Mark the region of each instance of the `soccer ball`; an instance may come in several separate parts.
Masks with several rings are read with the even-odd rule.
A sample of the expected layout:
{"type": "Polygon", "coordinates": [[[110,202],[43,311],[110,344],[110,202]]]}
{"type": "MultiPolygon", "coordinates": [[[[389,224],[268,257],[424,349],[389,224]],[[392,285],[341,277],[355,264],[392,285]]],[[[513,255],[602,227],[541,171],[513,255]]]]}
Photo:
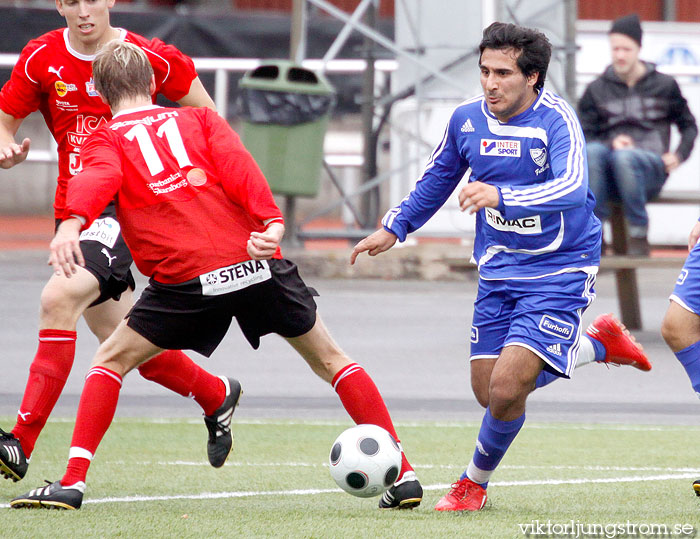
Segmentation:
{"type": "Polygon", "coordinates": [[[355,496],[365,498],[379,495],[393,485],[397,478],[401,468],[401,451],[395,439],[384,429],[378,426],[369,424],[362,424],[348,429],[339,435],[333,444],[329,456],[330,474],[341,489],[355,496]]]}

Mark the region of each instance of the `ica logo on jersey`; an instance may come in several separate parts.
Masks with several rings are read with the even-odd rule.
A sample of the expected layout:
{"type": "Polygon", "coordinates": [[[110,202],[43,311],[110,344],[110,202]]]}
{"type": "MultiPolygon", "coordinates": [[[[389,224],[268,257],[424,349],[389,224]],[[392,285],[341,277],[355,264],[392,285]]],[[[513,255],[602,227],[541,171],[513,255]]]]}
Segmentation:
{"type": "Polygon", "coordinates": [[[76,126],[75,130],[67,133],[69,143],[78,149],[89,135],[102,124],[107,122],[104,117],[98,117],[87,115],[78,115],[76,119],[76,126]]]}

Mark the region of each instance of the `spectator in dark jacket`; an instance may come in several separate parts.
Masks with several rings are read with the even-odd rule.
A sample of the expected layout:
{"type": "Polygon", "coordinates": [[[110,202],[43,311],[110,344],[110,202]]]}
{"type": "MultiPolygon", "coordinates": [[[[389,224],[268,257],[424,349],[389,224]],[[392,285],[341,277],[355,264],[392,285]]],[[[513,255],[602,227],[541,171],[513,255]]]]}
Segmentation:
{"type": "Polygon", "coordinates": [[[658,195],[670,172],[690,156],[698,131],[695,120],[677,83],[672,77],[658,72],[654,64],[639,59],[642,39],[642,31],[639,17],[635,14],[614,20],[609,35],[613,63],[587,87],[579,103],[579,116],[587,141],[590,186],[597,200],[595,212],[602,222],[610,216],[609,200],[622,201],[629,232],[628,254],[645,255],[650,251],[647,239],[648,220],[645,204],[658,195]],[[675,151],[669,151],[671,124],[676,124],[680,134],[680,142],[675,151]]]}

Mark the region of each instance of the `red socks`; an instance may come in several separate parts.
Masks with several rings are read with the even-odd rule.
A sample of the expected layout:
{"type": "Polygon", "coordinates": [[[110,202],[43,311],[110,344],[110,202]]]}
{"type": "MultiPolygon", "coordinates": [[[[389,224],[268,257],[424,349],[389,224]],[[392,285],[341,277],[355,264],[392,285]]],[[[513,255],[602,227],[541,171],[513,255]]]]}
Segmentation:
{"type": "Polygon", "coordinates": [[[64,387],[72,367],[75,354],[76,331],[50,329],[39,330],[39,345],[34,359],[30,367],[30,371],[22,402],[18,411],[17,422],[12,432],[18,439],[27,458],[31,456],[37,439],[54,407],[64,387]]]}
{"type": "MultiPolygon", "coordinates": [[[[12,433],[17,437],[27,458],[31,457],[36,441],[47,421],[64,387],[72,368],[75,354],[76,331],[50,329],[39,330],[39,345],[31,367],[22,402],[18,412],[17,421],[12,433]]],[[[138,368],[144,378],[155,382],[183,396],[192,397],[202,408],[205,415],[211,415],[221,404],[225,397],[225,386],[221,379],[209,373],[200,367],[182,352],[166,350],[138,368]]]]}
{"type": "MultiPolygon", "coordinates": [[[[94,453],[112,421],[115,413],[122,381],[121,377],[112,371],[103,367],[93,367],[88,372],[79,405],[66,472],[60,483],[65,486],[72,485],[79,481],[84,481],[94,453]]],[[[205,415],[212,415],[225,399],[225,385],[221,379],[207,372],[197,365],[181,351],[164,351],[141,366],[139,370],[144,378],[154,381],[181,395],[193,397],[203,408],[205,415]]]]}
{"type": "Polygon", "coordinates": [[[116,373],[103,367],[98,366],[90,369],[87,374],[78,409],[66,472],[60,482],[64,486],[70,486],[79,481],[84,481],[91,461],[97,448],[113,419],[117,405],[123,378],[116,373]]]}
{"type": "MultiPolygon", "coordinates": [[[[382,427],[394,437],[396,441],[400,442],[395,430],[390,416],[382,397],[372,379],[361,366],[355,363],[351,363],[339,371],[334,377],[331,383],[347,412],[357,424],[372,424],[382,427]]],[[[402,466],[399,476],[399,480],[406,471],[413,471],[402,450],[402,466]]]]}
{"type": "Polygon", "coordinates": [[[204,370],[180,350],[166,350],[143,364],[138,368],[140,373],[145,379],[156,382],[166,388],[186,397],[192,397],[202,408],[205,415],[212,415],[221,405],[225,398],[225,386],[222,380],[204,370]]]}

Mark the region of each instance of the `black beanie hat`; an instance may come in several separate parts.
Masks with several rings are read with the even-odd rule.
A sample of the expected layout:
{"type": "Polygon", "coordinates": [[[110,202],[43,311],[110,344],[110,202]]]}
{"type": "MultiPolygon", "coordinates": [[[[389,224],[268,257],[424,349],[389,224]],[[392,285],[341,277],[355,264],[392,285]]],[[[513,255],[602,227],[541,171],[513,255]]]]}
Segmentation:
{"type": "Polygon", "coordinates": [[[613,23],[609,33],[617,33],[626,35],[638,43],[641,48],[642,40],[642,30],[639,17],[637,14],[632,14],[616,19],[613,23]]]}

